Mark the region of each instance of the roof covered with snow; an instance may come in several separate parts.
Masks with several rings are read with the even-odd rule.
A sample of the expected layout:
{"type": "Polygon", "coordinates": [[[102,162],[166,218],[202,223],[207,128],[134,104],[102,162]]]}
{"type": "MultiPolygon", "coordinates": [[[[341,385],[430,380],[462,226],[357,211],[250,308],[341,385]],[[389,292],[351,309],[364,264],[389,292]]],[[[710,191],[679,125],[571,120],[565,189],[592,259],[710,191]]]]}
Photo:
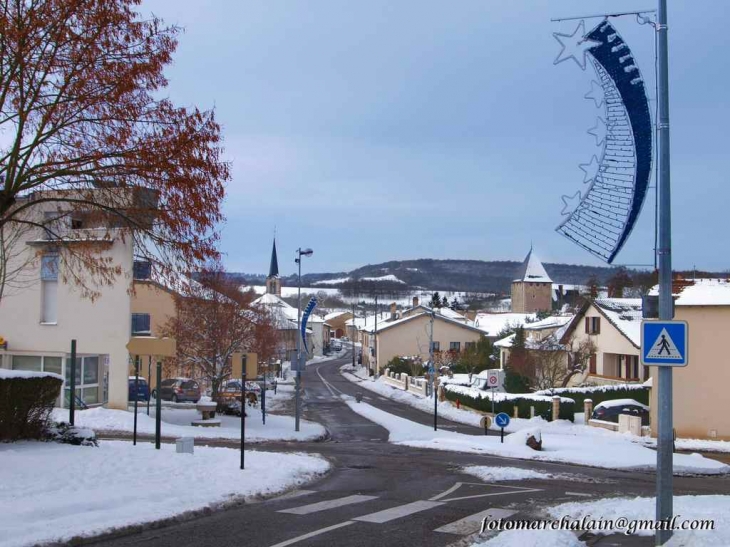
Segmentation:
{"type": "Polygon", "coordinates": [[[515,313],[478,313],[475,319],[474,326],[484,332],[486,336],[495,338],[501,332],[508,328],[516,328],[524,325],[527,320],[533,320],[536,318],[535,314],[515,313]]]}
{"type": "Polygon", "coordinates": [[[547,283],[552,283],[552,281],[545,270],[543,265],[532,248],[531,248],[523,263],[520,268],[518,276],[515,281],[547,283]]]}
{"type": "MultiPolygon", "coordinates": [[[[682,280],[681,283],[673,282],[673,291],[676,297],[675,306],[730,306],[730,280],[726,279],[715,279],[701,278],[693,280],[682,280]]],[[[655,286],[650,292],[651,295],[658,295],[658,286],[655,286]]]]}
{"type": "MultiPolygon", "coordinates": [[[[382,325],[383,326],[378,325],[378,331],[385,330],[421,317],[428,317],[432,314],[429,312],[420,312],[394,321],[390,321],[382,325]]],[[[472,331],[481,332],[481,331],[470,324],[444,316],[436,312],[433,317],[437,320],[444,321],[458,326],[472,331]]]]}
{"type": "Polygon", "coordinates": [[[603,314],[636,348],[640,348],[640,336],[642,317],[642,300],[639,298],[601,298],[594,300],[593,303],[603,314]]]}

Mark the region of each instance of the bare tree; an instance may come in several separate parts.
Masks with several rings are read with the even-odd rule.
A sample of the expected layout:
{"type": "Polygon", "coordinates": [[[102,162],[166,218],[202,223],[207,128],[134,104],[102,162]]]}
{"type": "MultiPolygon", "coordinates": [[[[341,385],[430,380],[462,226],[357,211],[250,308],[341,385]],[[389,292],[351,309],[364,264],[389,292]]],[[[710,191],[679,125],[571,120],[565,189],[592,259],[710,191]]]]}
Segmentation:
{"type": "MultiPolygon", "coordinates": [[[[154,17],[143,19],[135,9],[141,0],[6,0],[0,4],[0,131],[5,137],[0,145],[0,234],[5,245],[29,227],[53,240],[69,281],[78,285],[85,296],[96,297],[100,286],[111,284],[123,273],[119,266],[99,255],[99,243],[117,237],[134,239],[134,251],[171,273],[188,271],[217,256],[217,223],[223,219],[220,208],[230,167],[221,160],[220,131],[212,112],[176,106],[163,93],[167,82],[162,70],[171,63],[179,30],[154,17]]],[[[21,269],[6,252],[0,256],[0,283],[8,284],[21,269]]]]}
{"type": "Polygon", "coordinates": [[[534,364],[534,377],[531,384],[538,390],[547,390],[559,387],[566,387],[574,376],[584,373],[591,357],[596,351],[596,346],[590,338],[577,343],[573,339],[566,345],[560,343],[552,334],[551,335],[540,341],[529,350],[534,364]]]}

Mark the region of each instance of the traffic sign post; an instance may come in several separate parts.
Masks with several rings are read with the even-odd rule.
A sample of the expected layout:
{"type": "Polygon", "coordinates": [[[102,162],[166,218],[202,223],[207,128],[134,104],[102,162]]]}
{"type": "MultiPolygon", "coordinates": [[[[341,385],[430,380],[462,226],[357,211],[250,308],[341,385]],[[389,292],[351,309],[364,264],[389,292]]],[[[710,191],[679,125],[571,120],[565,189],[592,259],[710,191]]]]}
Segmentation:
{"type": "Polygon", "coordinates": [[[499,381],[499,373],[496,371],[488,371],[487,385],[491,390],[492,414],[496,413],[495,412],[495,401],[494,397],[495,393],[495,388],[498,387],[499,381]]]}
{"type": "Polygon", "coordinates": [[[503,443],[504,437],[504,428],[508,426],[510,422],[510,419],[508,414],[502,412],[495,416],[495,423],[501,430],[501,443],[503,443]]]}
{"type": "Polygon", "coordinates": [[[688,365],[688,325],[686,321],[643,321],[641,331],[641,361],[643,365],[654,366],[683,367],[688,365]]]}

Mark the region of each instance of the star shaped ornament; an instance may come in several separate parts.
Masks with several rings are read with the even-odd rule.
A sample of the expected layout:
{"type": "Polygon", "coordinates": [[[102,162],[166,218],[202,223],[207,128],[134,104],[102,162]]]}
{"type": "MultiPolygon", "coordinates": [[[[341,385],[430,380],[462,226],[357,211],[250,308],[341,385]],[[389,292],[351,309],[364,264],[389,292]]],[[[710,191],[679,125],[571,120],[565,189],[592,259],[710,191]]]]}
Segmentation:
{"type": "Polygon", "coordinates": [[[593,135],[596,141],[596,145],[599,146],[605,141],[609,133],[611,128],[602,118],[598,117],[596,121],[596,125],[592,128],[588,130],[588,134],[593,135]]]}
{"type": "Polygon", "coordinates": [[[596,82],[593,79],[591,82],[591,88],[589,92],[583,97],[594,101],[596,108],[600,108],[604,102],[604,92],[602,87],[596,82]]]}
{"type": "Polygon", "coordinates": [[[561,50],[554,62],[554,65],[570,59],[574,60],[583,71],[586,67],[586,56],[587,50],[592,48],[601,44],[600,42],[585,38],[585,28],[584,21],[581,20],[573,34],[552,33],[561,46],[561,50]]]}
{"type": "Polygon", "coordinates": [[[583,183],[587,183],[593,180],[598,176],[600,168],[600,164],[597,157],[593,155],[589,163],[590,164],[580,164],[579,167],[584,172],[584,176],[583,183]]]}
{"type": "Polygon", "coordinates": [[[580,205],[581,195],[580,191],[577,191],[573,196],[563,195],[561,199],[564,205],[560,215],[567,216],[572,214],[578,207],[580,205]]]}

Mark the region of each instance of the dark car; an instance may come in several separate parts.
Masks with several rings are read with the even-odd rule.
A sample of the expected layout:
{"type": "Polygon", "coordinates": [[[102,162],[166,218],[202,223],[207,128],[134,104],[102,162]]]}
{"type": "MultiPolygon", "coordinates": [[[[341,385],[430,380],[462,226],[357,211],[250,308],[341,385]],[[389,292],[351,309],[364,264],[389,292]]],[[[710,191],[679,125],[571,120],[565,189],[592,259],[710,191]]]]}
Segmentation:
{"type": "Polygon", "coordinates": [[[128,401],[148,401],[150,397],[149,387],[145,378],[139,377],[137,386],[136,397],[135,394],[135,376],[130,376],[128,380],[128,401]]]}
{"type": "Polygon", "coordinates": [[[197,403],[201,396],[201,391],[198,383],[194,380],[183,378],[167,379],[162,381],[159,388],[153,391],[153,396],[157,397],[158,392],[161,400],[165,400],[175,402],[192,402],[197,403]]]}
{"type": "Polygon", "coordinates": [[[642,426],[649,425],[649,415],[650,417],[649,407],[632,399],[619,399],[601,402],[594,409],[591,417],[594,419],[618,423],[619,419],[619,415],[624,414],[641,417],[642,426]]]}

